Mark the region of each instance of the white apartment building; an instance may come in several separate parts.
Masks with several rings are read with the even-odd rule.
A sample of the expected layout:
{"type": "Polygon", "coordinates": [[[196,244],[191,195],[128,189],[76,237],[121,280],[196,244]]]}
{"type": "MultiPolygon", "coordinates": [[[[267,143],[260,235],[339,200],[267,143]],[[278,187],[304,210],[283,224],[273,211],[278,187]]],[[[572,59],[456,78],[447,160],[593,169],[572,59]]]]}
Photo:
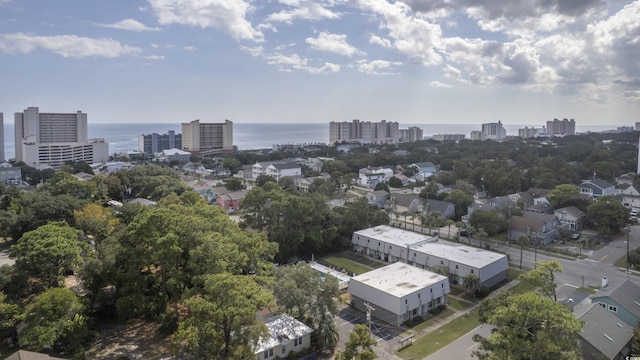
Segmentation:
{"type": "Polygon", "coordinates": [[[39,167],[46,166],[57,167],[68,161],[84,161],[88,163],[106,162],[109,158],[108,145],[103,139],[88,139],[87,114],[80,111],[73,113],[40,113],[38,107],[29,107],[21,113],[14,113],[15,129],[15,145],[16,161],[21,161],[30,166],[39,167]]]}
{"type": "Polygon", "coordinates": [[[506,274],[508,267],[508,259],[506,255],[486,250],[440,240],[436,237],[431,237],[405,230],[383,225],[354,232],[352,236],[352,247],[355,252],[364,254],[390,263],[401,262],[416,266],[426,270],[447,269],[452,283],[462,283],[465,277],[473,274],[478,277],[481,285],[486,288],[493,286],[506,279],[506,274]]]}
{"type": "Polygon", "coordinates": [[[547,121],[547,132],[549,136],[558,136],[571,135],[575,135],[575,119],[566,119],[566,118],[562,120],[556,119],[552,121],[547,121]]]}
{"type": "Polygon", "coordinates": [[[367,306],[373,308],[370,315],[392,325],[400,326],[405,322],[419,316],[424,316],[428,311],[436,308],[440,305],[447,306],[447,296],[450,292],[450,285],[447,276],[438,274],[403,263],[398,262],[351,278],[349,282],[350,303],[352,307],[367,312],[367,306]]]}
{"type": "Polygon", "coordinates": [[[423,135],[423,130],[419,127],[415,126],[412,126],[407,129],[400,129],[400,137],[402,141],[409,142],[414,142],[418,141],[423,140],[424,136],[423,135]]]}
{"type": "Polygon", "coordinates": [[[234,151],[233,140],[233,121],[227,120],[223,123],[200,123],[200,120],[195,120],[188,123],[182,123],[182,150],[204,154],[226,153],[230,153],[234,151]]]}
{"type": "Polygon", "coordinates": [[[484,139],[488,140],[492,140],[499,141],[506,139],[506,131],[501,122],[499,121],[496,123],[488,123],[482,124],[482,132],[484,136],[484,139]]]}
{"type": "Polygon", "coordinates": [[[344,141],[349,142],[365,144],[377,144],[398,143],[400,140],[399,122],[388,122],[384,119],[379,122],[363,122],[356,119],[349,122],[330,122],[329,140],[330,144],[340,143],[344,141]]]}

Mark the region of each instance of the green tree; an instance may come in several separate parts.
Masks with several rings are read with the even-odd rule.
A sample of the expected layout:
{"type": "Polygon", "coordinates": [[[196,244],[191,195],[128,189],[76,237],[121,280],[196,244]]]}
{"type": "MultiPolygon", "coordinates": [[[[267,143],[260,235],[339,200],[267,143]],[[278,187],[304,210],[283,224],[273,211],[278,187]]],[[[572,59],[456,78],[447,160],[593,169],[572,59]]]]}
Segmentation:
{"type": "Polygon", "coordinates": [[[295,184],[293,178],[289,176],[284,176],[278,180],[278,184],[281,188],[286,189],[295,189],[295,184]]]}
{"type": "Polygon", "coordinates": [[[256,344],[260,336],[266,335],[266,327],[256,320],[256,312],[262,307],[273,305],[273,296],[255,281],[255,277],[242,275],[232,275],[228,273],[205,275],[200,293],[188,299],[185,303],[190,314],[179,323],[178,329],[171,338],[177,353],[186,353],[200,359],[226,358],[254,358],[251,344],[256,344]]]}
{"type": "Polygon", "coordinates": [[[547,297],[531,292],[521,294],[499,296],[485,301],[481,307],[481,321],[495,327],[492,333],[487,339],[477,335],[473,339],[481,344],[479,350],[474,351],[474,355],[481,359],[580,359],[576,346],[576,333],[582,329],[582,323],[562,304],[557,303],[547,297]]]}
{"type": "Polygon", "coordinates": [[[520,279],[533,285],[542,295],[547,297],[554,301],[557,301],[557,297],[555,279],[556,273],[562,271],[562,266],[557,260],[548,260],[550,261],[543,262],[537,265],[536,268],[526,273],[519,276],[520,279]]]}
{"type": "Polygon", "coordinates": [[[114,218],[110,210],[94,203],[85,205],[81,210],[74,211],[75,224],[76,228],[83,230],[87,234],[94,235],[98,240],[102,240],[111,234],[118,223],[118,219],[114,218]]]}
{"type": "Polygon", "coordinates": [[[467,214],[467,207],[473,203],[473,197],[467,193],[460,190],[453,190],[445,197],[444,201],[450,202],[455,205],[455,218],[459,220],[462,216],[467,214]]]}
{"type": "Polygon", "coordinates": [[[372,348],[377,344],[376,340],[371,338],[369,331],[366,325],[360,324],[356,324],[349,335],[349,339],[346,343],[344,352],[337,352],[335,359],[338,360],[372,360],[378,357],[377,356],[372,348]]]}
{"type": "Polygon", "coordinates": [[[261,174],[256,179],[256,183],[255,181],[256,186],[260,187],[264,187],[267,183],[272,182],[276,182],[275,178],[269,175],[261,174]]]}
{"type": "Polygon", "coordinates": [[[570,206],[575,206],[584,211],[589,201],[585,201],[581,196],[578,187],[572,184],[560,184],[555,187],[547,197],[547,198],[554,209],[558,209],[570,206]]]}
{"type": "Polygon", "coordinates": [[[84,314],[84,307],[78,297],[70,290],[66,288],[51,288],[35,298],[33,303],[26,308],[25,313],[24,327],[18,333],[18,338],[21,345],[36,352],[46,348],[65,349],[72,352],[79,350],[90,334],[84,314]]]}
{"type": "Polygon", "coordinates": [[[404,186],[401,180],[398,178],[394,176],[390,178],[388,184],[390,187],[397,188],[401,188],[404,186]]]}
{"type": "Polygon", "coordinates": [[[628,217],[629,217],[628,209],[623,206],[615,197],[608,195],[599,197],[587,207],[587,213],[591,222],[598,227],[598,231],[603,235],[608,235],[616,233],[629,223],[628,217]]]}
{"type": "Polygon", "coordinates": [[[24,234],[12,248],[12,254],[16,259],[16,267],[41,280],[45,287],[58,287],[60,279],[64,274],[77,268],[81,261],[81,254],[85,245],[78,240],[78,231],[70,227],[65,223],[58,223],[52,222],[24,234]]]}
{"type": "Polygon", "coordinates": [[[223,167],[224,167],[230,170],[232,174],[234,174],[238,172],[238,171],[241,167],[241,162],[237,159],[233,157],[229,157],[224,159],[222,163],[223,167]]]}
{"type": "Polygon", "coordinates": [[[3,332],[8,329],[12,329],[16,324],[18,320],[19,312],[20,311],[17,304],[12,303],[8,301],[5,294],[0,290],[0,332],[3,332]]]}
{"type": "Polygon", "coordinates": [[[242,180],[242,179],[235,177],[228,177],[223,181],[227,190],[231,191],[235,191],[242,190],[244,187],[242,180]]]}
{"type": "Polygon", "coordinates": [[[500,232],[506,230],[506,221],[504,218],[500,217],[498,213],[494,211],[480,210],[474,210],[469,218],[469,222],[474,228],[478,229],[483,228],[487,232],[488,236],[495,236],[500,232]]]}

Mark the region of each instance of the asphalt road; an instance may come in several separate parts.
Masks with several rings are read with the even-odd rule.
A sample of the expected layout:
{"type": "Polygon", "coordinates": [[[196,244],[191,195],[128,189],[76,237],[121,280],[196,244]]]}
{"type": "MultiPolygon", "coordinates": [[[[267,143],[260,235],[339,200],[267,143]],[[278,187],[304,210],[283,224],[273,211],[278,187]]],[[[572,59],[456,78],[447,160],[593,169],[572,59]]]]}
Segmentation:
{"type": "MultiPolygon", "coordinates": [[[[581,260],[569,260],[527,250],[523,250],[523,267],[533,268],[536,261],[541,262],[553,259],[559,261],[563,266],[562,272],[557,274],[556,281],[558,302],[571,298],[577,304],[583,301],[588,302],[588,294],[578,290],[579,287],[601,287],[603,277],[607,277],[608,284],[617,283],[628,279],[640,285],[640,276],[633,275],[614,266],[614,262],[624,256],[627,250],[627,235],[623,234],[609,242],[603,248],[596,251],[589,251],[589,257],[581,260]]],[[[485,325],[477,328],[431,355],[423,360],[473,359],[471,355],[478,345],[472,339],[473,335],[477,333],[487,337],[490,333],[490,327],[485,325]]],[[[512,263],[519,264],[520,258],[520,248],[515,245],[511,247],[492,243],[491,248],[509,253],[512,263]]],[[[629,251],[640,247],[640,226],[635,226],[629,234],[629,251]]]]}

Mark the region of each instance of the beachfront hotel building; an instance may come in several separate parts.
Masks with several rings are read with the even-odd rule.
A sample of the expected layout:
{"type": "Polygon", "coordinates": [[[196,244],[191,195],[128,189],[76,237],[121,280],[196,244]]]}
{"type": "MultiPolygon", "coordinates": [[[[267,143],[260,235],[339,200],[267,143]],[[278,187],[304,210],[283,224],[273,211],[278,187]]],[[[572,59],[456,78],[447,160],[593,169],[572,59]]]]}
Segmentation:
{"type": "Polygon", "coordinates": [[[170,130],[165,134],[159,134],[155,133],[149,134],[142,134],[138,136],[138,150],[146,155],[153,155],[169,149],[182,149],[182,134],[175,134],[176,131],[170,130]]]}
{"type": "Polygon", "coordinates": [[[182,150],[188,151],[192,153],[197,153],[201,155],[209,155],[221,153],[231,153],[234,151],[233,140],[233,121],[227,120],[223,123],[200,123],[200,120],[195,120],[188,123],[182,123],[182,150]]]}
{"type": "Polygon", "coordinates": [[[547,121],[547,134],[550,136],[556,136],[575,135],[575,123],[574,119],[566,119],[561,120],[555,119],[552,121],[547,121]]]}
{"type": "Polygon", "coordinates": [[[491,140],[500,141],[506,139],[506,131],[501,122],[499,121],[496,123],[486,123],[482,124],[482,131],[484,138],[483,140],[491,140]]]}
{"type": "Polygon", "coordinates": [[[76,162],[83,161],[90,163],[105,162],[109,160],[108,144],[102,139],[88,139],[87,114],[80,111],[73,113],[40,113],[38,107],[29,107],[22,112],[14,114],[15,148],[16,161],[21,161],[30,166],[37,167],[58,167],[66,162],[76,162]]]}
{"type": "Polygon", "coordinates": [[[424,137],[422,128],[416,126],[412,126],[407,129],[400,129],[400,137],[402,141],[407,142],[414,142],[418,141],[423,140],[424,137]]]}
{"type": "Polygon", "coordinates": [[[349,122],[330,122],[329,137],[329,143],[332,144],[344,142],[350,143],[373,144],[399,143],[400,139],[399,122],[388,122],[385,120],[378,122],[364,122],[356,119],[349,122]]]}

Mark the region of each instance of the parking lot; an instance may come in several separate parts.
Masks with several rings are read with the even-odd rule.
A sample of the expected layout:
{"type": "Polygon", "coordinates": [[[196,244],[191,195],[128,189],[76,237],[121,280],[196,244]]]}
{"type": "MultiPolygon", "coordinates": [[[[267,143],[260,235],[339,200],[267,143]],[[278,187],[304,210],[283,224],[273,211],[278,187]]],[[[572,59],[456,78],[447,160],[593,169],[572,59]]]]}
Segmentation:
{"type": "MultiPolygon", "coordinates": [[[[400,359],[394,355],[394,351],[398,346],[399,334],[402,332],[390,325],[376,322],[374,317],[371,327],[371,333],[377,342],[375,349],[378,358],[385,359],[400,359]]],[[[344,345],[349,338],[349,334],[355,325],[360,324],[366,325],[366,314],[358,310],[345,306],[340,311],[335,318],[340,336],[339,345],[339,349],[344,349],[344,345]]]]}

